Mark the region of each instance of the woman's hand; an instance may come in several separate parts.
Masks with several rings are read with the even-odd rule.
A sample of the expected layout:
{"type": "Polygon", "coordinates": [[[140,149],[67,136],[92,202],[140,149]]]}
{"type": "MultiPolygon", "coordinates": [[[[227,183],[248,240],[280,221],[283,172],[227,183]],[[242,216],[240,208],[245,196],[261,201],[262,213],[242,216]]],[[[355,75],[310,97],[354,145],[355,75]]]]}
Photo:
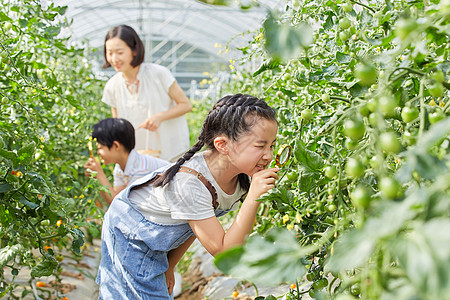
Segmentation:
{"type": "Polygon", "coordinates": [[[167,268],[169,269],[165,272],[166,282],[168,289],[169,294],[170,296],[173,292],[173,290],[175,283],[174,269],[171,268],[167,268]]]}
{"type": "Polygon", "coordinates": [[[162,121],[162,119],[157,115],[155,115],[148,118],[142,123],[137,127],[140,128],[144,128],[150,131],[156,131],[159,127],[162,121]]]}
{"type": "Polygon", "coordinates": [[[91,171],[97,172],[97,174],[101,172],[102,170],[101,164],[94,158],[92,157],[88,159],[84,166],[85,170],[85,176],[91,177],[92,173],[91,171]]]}
{"type": "Polygon", "coordinates": [[[262,195],[267,192],[275,186],[275,182],[278,177],[277,173],[280,168],[276,167],[262,170],[254,174],[252,178],[250,187],[247,198],[250,196],[250,199],[258,199],[262,195]]]}

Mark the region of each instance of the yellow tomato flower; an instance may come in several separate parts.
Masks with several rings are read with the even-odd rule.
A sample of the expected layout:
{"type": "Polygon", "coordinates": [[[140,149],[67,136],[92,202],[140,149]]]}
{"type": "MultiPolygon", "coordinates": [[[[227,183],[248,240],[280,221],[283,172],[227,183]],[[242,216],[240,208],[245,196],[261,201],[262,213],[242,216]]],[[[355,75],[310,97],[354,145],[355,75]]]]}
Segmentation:
{"type": "Polygon", "coordinates": [[[287,214],[283,216],[283,224],[284,224],[289,221],[290,217],[289,219],[289,214],[288,216],[287,214]]]}

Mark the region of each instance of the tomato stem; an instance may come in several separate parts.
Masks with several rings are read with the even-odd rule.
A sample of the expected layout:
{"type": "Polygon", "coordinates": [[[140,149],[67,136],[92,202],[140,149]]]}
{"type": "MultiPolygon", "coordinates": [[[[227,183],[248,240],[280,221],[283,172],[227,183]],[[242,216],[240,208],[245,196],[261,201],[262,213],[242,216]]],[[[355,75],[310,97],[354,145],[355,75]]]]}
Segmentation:
{"type": "Polygon", "coordinates": [[[375,14],[376,12],[374,9],[364,4],[354,0],[349,0],[352,2],[356,4],[364,7],[371,11],[371,12],[375,14]]]}

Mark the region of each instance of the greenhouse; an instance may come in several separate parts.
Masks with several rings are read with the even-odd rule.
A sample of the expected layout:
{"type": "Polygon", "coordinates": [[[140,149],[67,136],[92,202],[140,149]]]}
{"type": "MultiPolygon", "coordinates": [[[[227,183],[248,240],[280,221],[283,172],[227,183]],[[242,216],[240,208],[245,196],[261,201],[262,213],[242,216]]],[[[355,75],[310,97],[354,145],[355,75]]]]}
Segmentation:
{"type": "Polygon", "coordinates": [[[0,0],[0,298],[35,300],[148,299],[248,299],[261,300],[450,299],[450,56],[450,0],[411,1],[401,0],[96,0],[0,0]]]}
{"type": "MultiPolygon", "coordinates": [[[[174,75],[182,88],[187,92],[195,94],[201,93],[199,83],[211,78],[206,74],[221,74],[220,78],[225,81],[229,68],[229,60],[237,57],[234,48],[246,46],[251,36],[260,26],[268,11],[281,5],[283,1],[262,1],[258,6],[244,11],[236,2],[229,6],[216,6],[198,1],[183,1],[96,1],[94,5],[91,1],[55,1],[57,5],[67,6],[67,12],[65,16],[72,21],[67,33],[70,37],[71,42],[78,44],[86,41],[89,46],[99,50],[95,60],[98,65],[94,65],[97,75],[110,77],[115,71],[101,69],[103,58],[103,46],[105,35],[109,28],[123,24],[127,24],[136,29],[145,44],[146,51],[145,60],[168,67],[174,75]]],[[[210,84],[202,84],[201,90],[207,88],[210,84]]]]}

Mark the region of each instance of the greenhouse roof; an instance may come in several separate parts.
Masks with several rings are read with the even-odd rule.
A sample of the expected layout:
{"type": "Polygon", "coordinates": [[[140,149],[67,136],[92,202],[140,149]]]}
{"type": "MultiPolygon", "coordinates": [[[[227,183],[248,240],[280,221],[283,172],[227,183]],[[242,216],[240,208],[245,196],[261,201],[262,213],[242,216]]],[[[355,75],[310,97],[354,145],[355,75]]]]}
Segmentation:
{"type": "MultiPolygon", "coordinates": [[[[68,6],[66,16],[73,21],[70,30],[71,40],[75,42],[88,41],[90,46],[97,48],[103,45],[105,35],[109,28],[116,25],[125,24],[132,26],[145,41],[159,41],[159,46],[170,41],[177,41],[179,46],[186,44],[191,46],[189,50],[200,49],[213,55],[218,55],[217,44],[227,44],[232,38],[235,43],[241,43],[243,38],[238,36],[242,32],[259,28],[268,10],[280,7],[284,0],[273,0],[257,1],[259,5],[246,10],[241,9],[234,0],[230,6],[209,5],[195,0],[101,0],[97,1],[87,0],[55,0],[55,4],[68,6]]],[[[149,52],[154,52],[156,48],[152,48],[149,52]]],[[[247,0],[247,2],[257,2],[254,0],[247,0]]]]}

